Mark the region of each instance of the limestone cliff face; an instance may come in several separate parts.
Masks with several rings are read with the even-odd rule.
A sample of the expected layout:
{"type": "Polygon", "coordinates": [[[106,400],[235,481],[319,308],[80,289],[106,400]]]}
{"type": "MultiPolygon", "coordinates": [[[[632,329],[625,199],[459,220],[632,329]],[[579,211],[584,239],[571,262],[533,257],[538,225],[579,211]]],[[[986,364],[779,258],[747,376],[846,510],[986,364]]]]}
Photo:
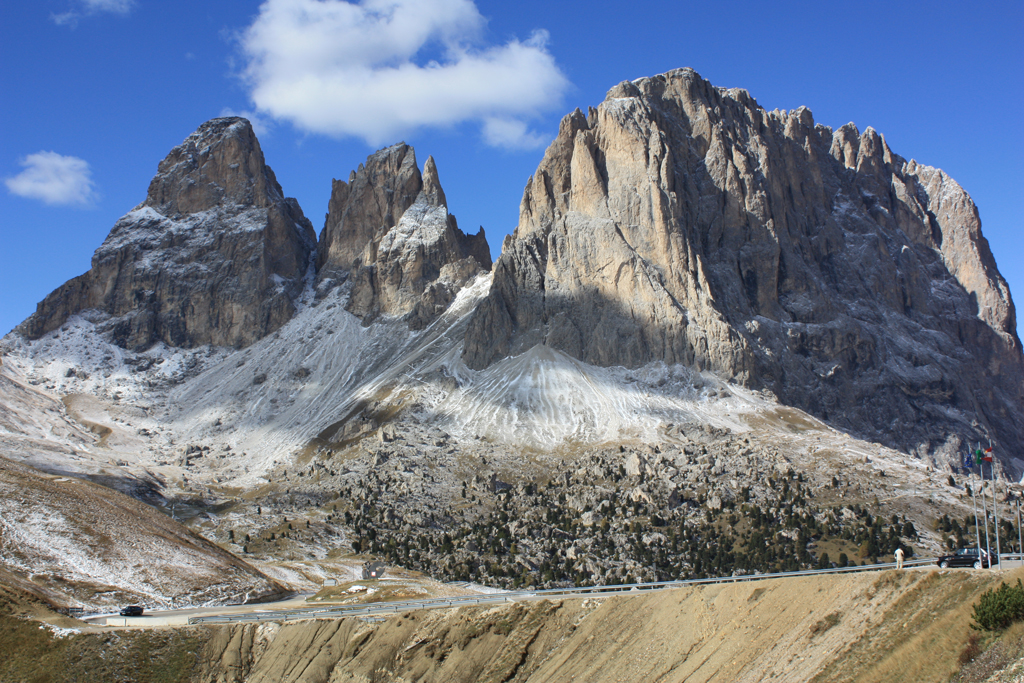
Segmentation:
{"type": "Polygon", "coordinates": [[[104,325],[118,344],[131,349],[144,348],[158,341],[185,348],[200,345],[246,346],[283,325],[291,316],[315,247],[315,233],[294,199],[285,198],[272,170],[267,166],[250,122],[241,118],[218,118],[203,124],[160,163],[145,201],[120,219],[93,257],[91,270],[59,287],[38,305],[36,312],[18,330],[33,339],[61,326],[72,315],[95,308],[109,316],[104,325]]]}
{"type": "Polygon", "coordinates": [[[598,108],[568,115],[523,194],[519,224],[495,266],[491,293],[475,314],[466,337],[464,360],[475,369],[543,343],[593,364],[636,366],[653,361],[688,364],[750,386],[771,389],[781,400],[871,437],[907,448],[955,450],[961,439],[993,438],[1017,456],[1023,442],[1024,366],[1011,298],[980,229],[977,209],[966,192],[943,172],[897,156],[872,128],[860,133],[852,123],[835,130],[814,123],[809,109],[767,112],[744,90],[715,88],[689,68],[616,86],[598,108]]]}
{"type": "Polygon", "coordinates": [[[428,156],[422,175],[417,167],[414,150],[403,142],[369,156],[365,164],[351,174],[348,183],[335,180],[325,225],[320,237],[319,278],[352,279],[348,309],[368,324],[382,315],[406,318],[413,329],[425,327],[447,308],[460,288],[482,269],[489,270],[492,265],[488,246],[482,227],[477,235],[466,235],[458,227],[454,216],[450,215],[433,158],[428,156]]]}

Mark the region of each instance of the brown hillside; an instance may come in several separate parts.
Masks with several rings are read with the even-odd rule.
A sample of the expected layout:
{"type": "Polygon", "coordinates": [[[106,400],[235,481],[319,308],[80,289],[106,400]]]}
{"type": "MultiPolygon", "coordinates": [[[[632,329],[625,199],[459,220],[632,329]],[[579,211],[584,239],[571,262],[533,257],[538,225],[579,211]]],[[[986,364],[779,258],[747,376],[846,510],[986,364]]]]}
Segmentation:
{"type": "MultiPolygon", "coordinates": [[[[666,683],[680,681],[945,681],[959,669],[958,658],[968,641],[971,606],[982,591],[998,583],[1000,576],[989,572],[913,570],[909,571],[808,577],[681,589],[613,598],[526,603],[498,607],[411,613],[375,625],[356,620],[313,620],[296,623],[235,626],[215,631],[203,657],[205,669],[198,680],[262,682],[337,681],[637,681],[666,683]]],[[[1024,574],[1018,569],[1001,577],[1011,581],[1024,574]]]]}

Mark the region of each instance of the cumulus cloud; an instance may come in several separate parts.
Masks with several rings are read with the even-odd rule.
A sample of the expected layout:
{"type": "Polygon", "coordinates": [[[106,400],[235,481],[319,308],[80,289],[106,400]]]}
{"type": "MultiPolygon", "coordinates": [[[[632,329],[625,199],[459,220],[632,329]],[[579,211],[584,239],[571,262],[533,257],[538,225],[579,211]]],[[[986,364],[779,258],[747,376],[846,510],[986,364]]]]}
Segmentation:
{"type": "Polygon", "coordinates": [[[532,149],[544,145],[547,139],[540,135],[528,131],[525,122],[515,119],[505,119],[488,117],[483,120],[483,135],[486,142],[493,146],[514,149],[532,149]]]}
{"type": "Polygon", "coordinates": [[[244,110],[240,111],[229,108],[223,108],[219,115],[222,117],[240,117],[245,118],[250,121],[254,132],[258,137],[263,137],[269,133],[272,126],[272,121],[259,113],[251,110],[244,110]]]}
{"type": "Polygon", "coordinates": [[[57,25],[65,25],[76,26],[78,21],[82,17],[104,12],[124,15],[131,11],[134,5],[134,0],[80,0],[69,10],[60,14],[51,14],[51,18],[57,25]]]}
{"type": "Polygon", "coordinates": [[[89,205],[97,199],[88,163],[80,158],[61,155],[51,151],[42,151],[28,156],[18,162],[25,169],[17,175],[3,180],[9,192],[16,195],[39,200],[52,205],[89,205]]]}
{"type": "Polygon", "coordinates": [[[548,33],[538,30],[526,41],[513,40],[501,45],[479,45],[485,21],[471,0],[362,0],[357,3],[340,0],[266,0],[251,26],[241,35],[241,47],[247,61],[243,74],[256,109],[308,131],[340,137],[357,136],[372,144],[388,143],[420,127],[443,127],[469,121],[480,122],[486,142],[505,147],[535,147],[543,141],[528,129],[527,121],[558,105],[569,83],[546,48],[548,33]]]}

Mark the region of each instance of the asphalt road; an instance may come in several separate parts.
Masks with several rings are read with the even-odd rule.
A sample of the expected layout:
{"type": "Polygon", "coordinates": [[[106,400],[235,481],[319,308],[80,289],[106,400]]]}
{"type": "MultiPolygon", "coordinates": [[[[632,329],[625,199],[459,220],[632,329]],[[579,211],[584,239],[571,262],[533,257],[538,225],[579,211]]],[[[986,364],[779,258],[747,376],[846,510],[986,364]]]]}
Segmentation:
{"type": "MultiPolygon", "coordinates": [[[[150,611],[144,617],[124,618],[115,614],[90,616],[86,621],[93,623],[137,627],[164,625],[246,623],[269,621],[287,621],[316,618],[333,618],[356,617],[367,619],[382,618],[392,614],[427,609],[443,609],[466,606],[499,604],[509,602],[551,599],[605,597],[697,585],[741,582],[823,574],[834,574],[895,569],[894,562],[873,565],[841,568],[662,582],[522,591],[515,591],[402,601],[363,603],[354,605],[312,605],[305,600],[313,593],[299,593],[280,601],[265,603],[150,611]]],[[[904,564],[907,569],[935,567],[935,558],[907,560],[904,564]]],[[[1010,565],[1004,553],[1004,569],[1010,565]]],[[[1021,562],[1012,562],[1013,566],[1019,566],[1021,562]]]]}
{"type": "Polygon", "coordinates": [[[116,612],[105,614],[91,615],[83,619],[84,622],[103,625],[109,619],[126,619],[128,626],[139,626],[169,624],[187,624],[192,617],[216,617],[222,615],[239,615],[264,612],[285,612],[303,608],[308,606],[306,599],[315,593],[296,593],[282,600],[272,602],[185,608],[168,610],[147,610],[142,617],[123,618],[116,612]]]}

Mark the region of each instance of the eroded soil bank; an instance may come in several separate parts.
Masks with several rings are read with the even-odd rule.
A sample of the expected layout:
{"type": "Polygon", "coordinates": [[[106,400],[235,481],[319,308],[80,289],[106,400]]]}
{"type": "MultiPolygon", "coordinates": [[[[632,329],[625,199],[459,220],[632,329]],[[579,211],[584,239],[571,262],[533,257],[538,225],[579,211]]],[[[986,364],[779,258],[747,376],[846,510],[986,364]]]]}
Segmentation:
{"type": "Polygon", "coordinates": [[[538,681],[844,681],[945,680],[959,669],[957,661],[969,638],[970,607],[981,591],[999,581],[990,572],[918,570],[896,573],[809,577],[683,589],[597,600],[523,603],[500,607],[412,613],[371,625],[358,620],[315,620],[283,625],[248,625],[217,629],[207,644],[198,681],[296,682],[445,681],[538,681]]]}
{"type": "Polygon", "coordinates": [[[354,619],[146,631],[146,642],[115,645],[111,639],[136,637],[128,634],[84,633],[46,640],[36,625],[6,615],[1,632],[14,633],[11,627],[36,629],[8,663],[0,663],[0,681],[51,681],[92,680],[82,666],[102,660],[104,680],[275,683],[401,682],[610,681],[946,681],[960,670],[959,657],[969,643],[971,606],[983,590],[1024,576],[1024,569],[1005,573],[925,570],[807,577],[628,594],[612,598],[530,602],[501,606],[409,613],[374,623],[354,619]],[[172,672],[138,665],[141,651],[157,653],[174,667],[172,672]]]}

